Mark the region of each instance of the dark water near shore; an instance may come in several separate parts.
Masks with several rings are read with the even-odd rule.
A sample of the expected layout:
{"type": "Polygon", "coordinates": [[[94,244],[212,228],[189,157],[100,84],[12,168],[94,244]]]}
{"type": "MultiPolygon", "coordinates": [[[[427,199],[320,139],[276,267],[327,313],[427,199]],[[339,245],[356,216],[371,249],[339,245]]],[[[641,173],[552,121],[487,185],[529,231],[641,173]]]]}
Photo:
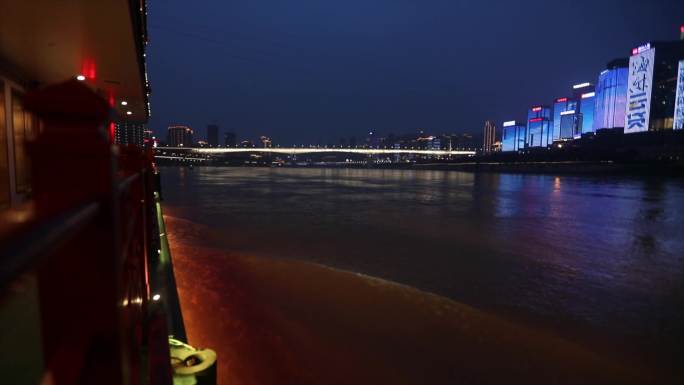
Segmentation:
{"type": "Polygon", "coordinates": [[[239,253],[299,259],[375,276],[406,284],[493,312],[519,318],[539,326],[584,336],[599,336],[618,343],[621,348],[662,358],[682,355],[684,311],[684,183],[681,179],[553,176],[399,170],[217,168],[161,168],[165,207],[179,217],[210,226],[221,238],[220,247],[239,253]]]}

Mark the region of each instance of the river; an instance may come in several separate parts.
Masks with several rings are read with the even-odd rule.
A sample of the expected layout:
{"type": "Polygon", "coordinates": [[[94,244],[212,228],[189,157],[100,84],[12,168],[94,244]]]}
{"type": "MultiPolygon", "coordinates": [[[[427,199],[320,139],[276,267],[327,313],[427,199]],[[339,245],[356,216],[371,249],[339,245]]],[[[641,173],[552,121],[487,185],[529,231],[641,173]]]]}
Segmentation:
{"type": "Polygon", "coordinates": [[[674,367],[682,354],[684,315],[684,184],[683,179],[605,176],[530,175],[414,170],[286,168],[165,168],[161,170],[165,209],[177,217],[203,225],[220,235],[212,245],[234,253],[311,262],[403,284],[521,322],[591,344],[598,340],[615,349],[674,367]]]}

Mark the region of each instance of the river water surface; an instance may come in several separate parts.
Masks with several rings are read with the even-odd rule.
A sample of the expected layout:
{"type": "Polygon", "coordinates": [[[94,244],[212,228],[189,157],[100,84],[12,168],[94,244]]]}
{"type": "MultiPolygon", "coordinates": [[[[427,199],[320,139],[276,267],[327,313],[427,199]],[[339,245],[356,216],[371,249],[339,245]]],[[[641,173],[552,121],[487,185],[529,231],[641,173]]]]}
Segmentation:
{"type": "Polygon", "coordinates": [[[175,216],[206,226],[221,237],[220,247],[228,251],[259,256],[307,261],[398,282],[497,314],[586,341],[605,339],[613,347],[673,366],[681,355],[684,318],[684,182],[680,179],[531,175],[415,170],[225,168],[161,168],[165,209],[175,216]]]}

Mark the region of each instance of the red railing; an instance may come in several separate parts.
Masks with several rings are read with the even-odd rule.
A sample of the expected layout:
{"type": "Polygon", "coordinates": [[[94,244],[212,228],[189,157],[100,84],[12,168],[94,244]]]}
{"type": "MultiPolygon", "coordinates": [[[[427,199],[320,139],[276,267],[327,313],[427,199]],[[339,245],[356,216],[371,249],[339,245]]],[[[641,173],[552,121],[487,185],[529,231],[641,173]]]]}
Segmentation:
{"type": "Polygon", "coordinates": [[[29,297],[26,314],[15,310],[0,319],[6,330],[37,311],[39,330],[27,330],[25,335],[36,337],[39,341],[34,348],[26,348],[15,357],[19,361],[35,360],[42,363],[42,374],[3,373],[4,380],[35,378],[50,384],[171,384],[166,315],[150,299],[150,268],[158,257],[159,235],[155,213],[154,194],[156,182],[152,151],[132,146],[116,146],[111,144],[106,131],[111,111],[105,100],[80,82],[71,81],[27,94],[26,105],[42,120],[42,132],[28,148],[32,163],[32,198],[24,204],[0,213],[0,251],[3,257],[0,272],[0,311],[17,296],[29,297]],[[36,282],[33,292],[17,291],[17,282],[36,282]]]}

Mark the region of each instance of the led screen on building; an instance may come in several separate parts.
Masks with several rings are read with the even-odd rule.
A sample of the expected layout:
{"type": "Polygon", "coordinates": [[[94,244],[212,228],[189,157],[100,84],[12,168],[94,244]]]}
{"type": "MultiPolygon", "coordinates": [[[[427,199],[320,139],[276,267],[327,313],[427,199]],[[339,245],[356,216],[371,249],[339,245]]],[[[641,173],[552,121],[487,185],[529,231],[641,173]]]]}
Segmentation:
{"type": "Polygon", "coordinates": [[[512,126],[503,127],[502,144],[502,151],[506,152],[511,151],[517,151],[517,126],[514,125],[512,126]]]}
{"type": "Polygon", "coordinates": [[[582,95],[580,104],[581,122],[581,130],[580,135],[594,132],[593,125],[594,127],[594,120],[595,98],[595,92],[591,92],[582,95]]]}
{"type": "Polygon", "coordinates": [[[506,122],[504,123],[502,139],[502,151],[506,152],[511,151],[517,151],[525,148],[525,126],[518,125],[513,121],[511,122],[506,122]]]}
{"type": "Polygon", "coordinates": [[[618,127],[623,127],[625,122],[626,99],[628,75],[628,68],[615,68],[601,72],[596,88],[596,94],[594,124],[594,131],[602,129],[612,129],[618,127]]]}
{"type": "Polygon", "coordinates": [[[637,53],[630,57],[629,66],[629,72],[626,111],[624,130],[625,134],[647,131],[649,127],[650,109],[653,81],[653,72],[655,52],[655,48],[650,48],[637,53]]]}
{"type": "Polygon", "coordinates": [[[527,143],[528,147],[545,147],[551,143],[551,136],[550,131],[552,128],[548,119],[539,118],[535,118],[528,121],[527,143]]]}
{"type": "Polygon", "coordinates": [[[684,129],[684,60],[679,61],[676,92],[675,107],[674,124],[673,129],[684,129]]]}

